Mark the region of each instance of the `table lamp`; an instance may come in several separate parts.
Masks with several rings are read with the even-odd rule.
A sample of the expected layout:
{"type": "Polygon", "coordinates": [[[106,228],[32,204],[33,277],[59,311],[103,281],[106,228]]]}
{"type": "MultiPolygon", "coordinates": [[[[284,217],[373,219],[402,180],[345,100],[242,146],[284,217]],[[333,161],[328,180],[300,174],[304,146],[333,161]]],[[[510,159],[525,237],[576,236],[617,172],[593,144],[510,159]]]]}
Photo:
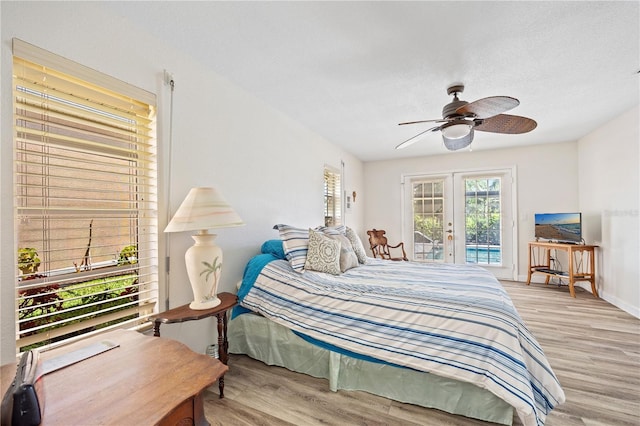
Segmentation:
{"type": "Polygon", "coordinates": [[[209,229],[231,227],[244,225],[243,221],[217,190],[210,187],[192,188],[163,232],[199,231],[192,237],[196,243],[185,252],[185,264],[195,299],[189,305],[191,309],[198,310],[210,309],[222,303],[217,296],[217,289],[221,273],[223,256],[222,249],[214,243],[216,235],[209,233],[209,229]]]}

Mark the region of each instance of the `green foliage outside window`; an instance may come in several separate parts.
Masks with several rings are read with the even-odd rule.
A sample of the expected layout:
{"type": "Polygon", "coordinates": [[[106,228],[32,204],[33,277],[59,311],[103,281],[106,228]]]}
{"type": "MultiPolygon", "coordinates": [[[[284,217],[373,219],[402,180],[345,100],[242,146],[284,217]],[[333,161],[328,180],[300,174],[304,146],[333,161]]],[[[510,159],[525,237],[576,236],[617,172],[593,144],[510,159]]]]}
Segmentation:
{"type": "Polygon", "coordinates": [[[34,274],[38,271],[41,261],[35,248],[18,248],[18,269],[25,275],[34,274]]]}
{"type": "MultiPolygon", "coordinates": [[[[66,326],[99,316],[98,312],[111,308],[115,311],[129,307],[131,303],[138,300],[136,283],[138,279],[137,274],[129,274],[118,277],[111,277],[82,282],[64,287],[54,284],[27,290],[20,291],[20,297],[27,297],[19,303],[19,315],[20,329],[24,330],[40,326],[45,326],[40,333],[66,326]],[[122,305],[121,309],[116,307],[122,305]]],[[[112,324],[108,322],[102,324],[61,336],[19,350],[23,351],[81,334],[90,330],[105,327],[112,324]]],[[[115,322],[122,322],[122,318],[115,322]]]]}
{"type": "Polygon", "coordinates": [[[427,237],[433,242],[443,242],[443,227],[441,219],[437,217],[433,216],[428,216],[414,215],[414,230],[418,231],[427,237]]]}
{"type": "Polygon", "coordinates": [[[136,245],[128,245],[120,252],[118,261],[118,265],[130,264],[134,264],[138,263],[138,251],[136,245]]]}

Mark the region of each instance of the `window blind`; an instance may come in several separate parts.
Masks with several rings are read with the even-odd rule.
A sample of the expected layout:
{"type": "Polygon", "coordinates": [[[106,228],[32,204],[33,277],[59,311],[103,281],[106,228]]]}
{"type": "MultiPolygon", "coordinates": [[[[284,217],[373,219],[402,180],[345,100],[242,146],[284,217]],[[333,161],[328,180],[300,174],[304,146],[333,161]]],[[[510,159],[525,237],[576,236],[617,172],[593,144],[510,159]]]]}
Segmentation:
{"type": "Polygon", "coordinates": [[[16,307],[17,346],[21,351],[35,346],[50,345],[81,335],[118,327],[134,328],[141,325],[152,312],[157,299],[158,278],[157,273],[157,173],[155,131],[155,97],[141,90],[21,41],[14,40],[13,76],[15,171],[15,208],[17,244],[16,307]]]}
{"type": "Polygon", "coordinates": [[[342,214],[341,210],[342,202],[341,175],[339,171],[328,166],[325,166],[324,171],[324,206],[325,226],[336,226],[342,224],[342,214]]]}

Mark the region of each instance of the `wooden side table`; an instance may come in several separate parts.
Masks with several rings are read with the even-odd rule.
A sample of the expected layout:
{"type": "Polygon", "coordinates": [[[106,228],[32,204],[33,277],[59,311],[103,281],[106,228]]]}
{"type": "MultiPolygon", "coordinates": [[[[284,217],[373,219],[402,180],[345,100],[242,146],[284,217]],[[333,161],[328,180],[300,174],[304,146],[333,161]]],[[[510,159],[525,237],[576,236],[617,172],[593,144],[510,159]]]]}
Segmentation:
{"type": "Polygon", "coordinates": [[[568,279],[570,295],[575,298],[574,283],[580,281],[586,281],[590,283],[593,296],[599,298],[595,282],[596,278],[595,249],[599,246],[592,245],[574,244],[547,242],[534,242],[529,242],[529,259],[527,285],[531,283],[531,278],[534,273],[540,273],[546,275],[545,284],[549,284],[550,276],[568,279]],[[563,270],[552,269],[552,261],[551,250],[559,250],[567,252],[568,262],[568,270],[563,270]]]}
{"type": "MultiPolygon", "coordinates": [[[[188,304],[177,307],[155,315],[151,316],[150,320],[154,322],[154,336],[160,337],[160,328],[161,324],[177,323],[201,319],[213,316],[217,317],[218,345],[219,359],[226,366],[228,362],[228,347],[227,332],[228,316],[227,312],[237,304],[238,300],[236,295],[224,292],[217,295],[221,302],[218,306],[204,310],[194,310],[190,308],[188,304]]],[[[224,374],[219,379],[220,398],[224,398],[224,374]]]]}
{"type": "MultiPolygon", "coordinates": [[[[40,353],[40,362],[46,362],[104,341],[109,341],[119,346],[45,375],[36,382],[36,391],[42,404],[42,426],[97,425],[149,425],[168,426],[185,425],[206,426],[210,425],[204,414],[204,391],[213,384],[229,369],[219,361],[203,354],[197,354],[178,341],[147,336],[131,330],[115,330],[87,338],[74,343],[40,353]]],[[[0,367],[0,391],[4,395],[16,373],[16,363],[0,367]]]]}

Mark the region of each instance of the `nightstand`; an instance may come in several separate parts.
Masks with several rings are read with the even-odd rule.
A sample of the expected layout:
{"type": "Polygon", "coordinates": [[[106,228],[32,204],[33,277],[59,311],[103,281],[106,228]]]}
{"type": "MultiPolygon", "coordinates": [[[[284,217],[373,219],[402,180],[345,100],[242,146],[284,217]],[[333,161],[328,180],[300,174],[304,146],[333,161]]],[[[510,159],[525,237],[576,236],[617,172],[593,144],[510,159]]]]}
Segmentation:
{"type": "MultiPolygon", "coordinates": [[[[238,300],[236,295],[224,292],[217,295],[221,302],[219,305],[213,308],[202,310],[194,310],[190,308],[188,304],[168,310],[150,317],[150,321],[154,321],[154,336],[160,337],[160,328],[161,324],[166,324],[177,323],[201,319],[213,316],[217,318],[219,358],[222,363],[227,365],[228,359],[228,347],[227,332],[228,316],[227,312],[236,305],[238,300]]],[[[219,379],[220,398],[224,398],[224,374],[219,379]]]]}

